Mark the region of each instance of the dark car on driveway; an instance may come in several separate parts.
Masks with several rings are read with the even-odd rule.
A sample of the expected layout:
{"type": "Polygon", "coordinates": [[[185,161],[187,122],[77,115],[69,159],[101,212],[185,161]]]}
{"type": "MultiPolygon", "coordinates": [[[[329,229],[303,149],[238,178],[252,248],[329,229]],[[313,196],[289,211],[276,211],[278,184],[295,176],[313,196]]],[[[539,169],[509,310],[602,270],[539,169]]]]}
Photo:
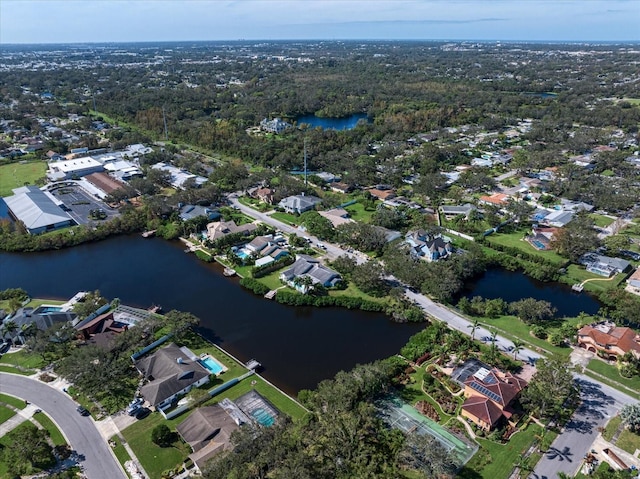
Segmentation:
{"type": "Polygon", "coordinates": [[[139,420],[146,418],[151,412],[152,411],[148,408],[142,407],[135,413],[135,418],[139,420]]]}
{"type": "Polygon", "coordinates": [[[82,406],[78,406],[76,409],[77,412],[82,416],[89,416],[90,414],[88,410],[82,406]]]}
{"type": "Polygon", "coordinates": [[[0,354],[4,354],[5,353],[10,349],[11,345],[9,342],[2,342],[0,345],[0,354]]]}

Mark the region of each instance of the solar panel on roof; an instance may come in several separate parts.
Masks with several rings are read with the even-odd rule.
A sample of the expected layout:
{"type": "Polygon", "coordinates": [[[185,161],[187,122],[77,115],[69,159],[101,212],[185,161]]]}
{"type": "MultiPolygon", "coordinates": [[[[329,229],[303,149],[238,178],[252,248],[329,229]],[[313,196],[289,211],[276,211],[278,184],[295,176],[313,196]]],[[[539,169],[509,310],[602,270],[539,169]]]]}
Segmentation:
{"type": "Polygon", "coordinates": [[[501,398],[495,393],[489,390],[480,384],[475,381],[470,382],[470,387],[471,387],[495,402],[499,403],[501,402],[501,398]]]}

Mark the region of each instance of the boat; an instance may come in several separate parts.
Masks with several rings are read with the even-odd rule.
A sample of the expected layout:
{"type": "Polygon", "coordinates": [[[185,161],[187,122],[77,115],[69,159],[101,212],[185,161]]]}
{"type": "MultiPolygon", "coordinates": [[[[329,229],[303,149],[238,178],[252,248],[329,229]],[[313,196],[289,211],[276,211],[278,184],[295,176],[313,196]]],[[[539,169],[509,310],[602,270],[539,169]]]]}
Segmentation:
{"type": "Polygon", "coordinates": [[[149,238],[154,236],[157,230],[151,230],[143,232],[141,236],[144,238],[149,238]]]}
{"type": "Polygon", "coordinates": [[[236,275],[236,271],[234,269],[227,267],[225,267],[223,271],[223,275],[227,277],[232,277],[232,276],[236,275]]]}
{"type": "Polygon", "coordinates": [[[261,363],[254,359],[250,359],[245,365],[247,368],[247,369],[255,371],[256,370],[261,367],[261,363]]]}

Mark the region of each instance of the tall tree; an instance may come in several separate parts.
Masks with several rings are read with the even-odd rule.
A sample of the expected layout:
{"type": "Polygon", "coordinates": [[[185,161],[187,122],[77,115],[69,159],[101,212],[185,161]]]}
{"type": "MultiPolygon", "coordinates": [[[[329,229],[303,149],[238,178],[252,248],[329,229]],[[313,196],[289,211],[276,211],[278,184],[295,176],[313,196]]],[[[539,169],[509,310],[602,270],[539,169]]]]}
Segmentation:
{"type": "Polygon", "coordinates": [[[562,358],[550,358],[539,360],[536,365],[536,373],[522,395],[522,403],[527,406],[530,412],[541,418],[548,418],[560,412],[564,403],[578,392],[578,388],[573,378],[568,359],[562,358]]]}

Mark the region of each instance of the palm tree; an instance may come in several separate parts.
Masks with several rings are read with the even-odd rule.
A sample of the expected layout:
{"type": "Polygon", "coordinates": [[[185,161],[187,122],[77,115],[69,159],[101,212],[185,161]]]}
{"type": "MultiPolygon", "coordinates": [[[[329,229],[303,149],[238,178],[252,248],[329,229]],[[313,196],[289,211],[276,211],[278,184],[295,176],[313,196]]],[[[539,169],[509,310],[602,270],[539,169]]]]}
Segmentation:
{"type": "Polygon", "coordinates": [[[514,360],[517,360],[517,354],[524,349],[524,342],[520,340],[517,339],[513,341],[513,350],[512,348],[513,356],[514,360]]]}
{"type": "Polygon", "coordinates": [[[311,289],[312,289],[313,281],[311,277],[307,275],[301,275],[303,276],[298,276],[294,278],[293,283],[296,287],[296,288],[300,290],[305,294],[311,289]]]}
{"type": "Polygon", "coordinates": [[[475,338],[475,332],[480,328],[480,324],[478,319],[473,319],[473,322],[467,326],[467,327],[471,329],[471,339],[474,340],[475,338]]]}
{"type": "Polygon", "coordinates": [[[2,334],[2,338],[4,338],[6,334],[10,334],[15,333],[18,329],[18,327],[16,323],[12,320],[5,320],[2,325],[1,330],[2,334]]]}

